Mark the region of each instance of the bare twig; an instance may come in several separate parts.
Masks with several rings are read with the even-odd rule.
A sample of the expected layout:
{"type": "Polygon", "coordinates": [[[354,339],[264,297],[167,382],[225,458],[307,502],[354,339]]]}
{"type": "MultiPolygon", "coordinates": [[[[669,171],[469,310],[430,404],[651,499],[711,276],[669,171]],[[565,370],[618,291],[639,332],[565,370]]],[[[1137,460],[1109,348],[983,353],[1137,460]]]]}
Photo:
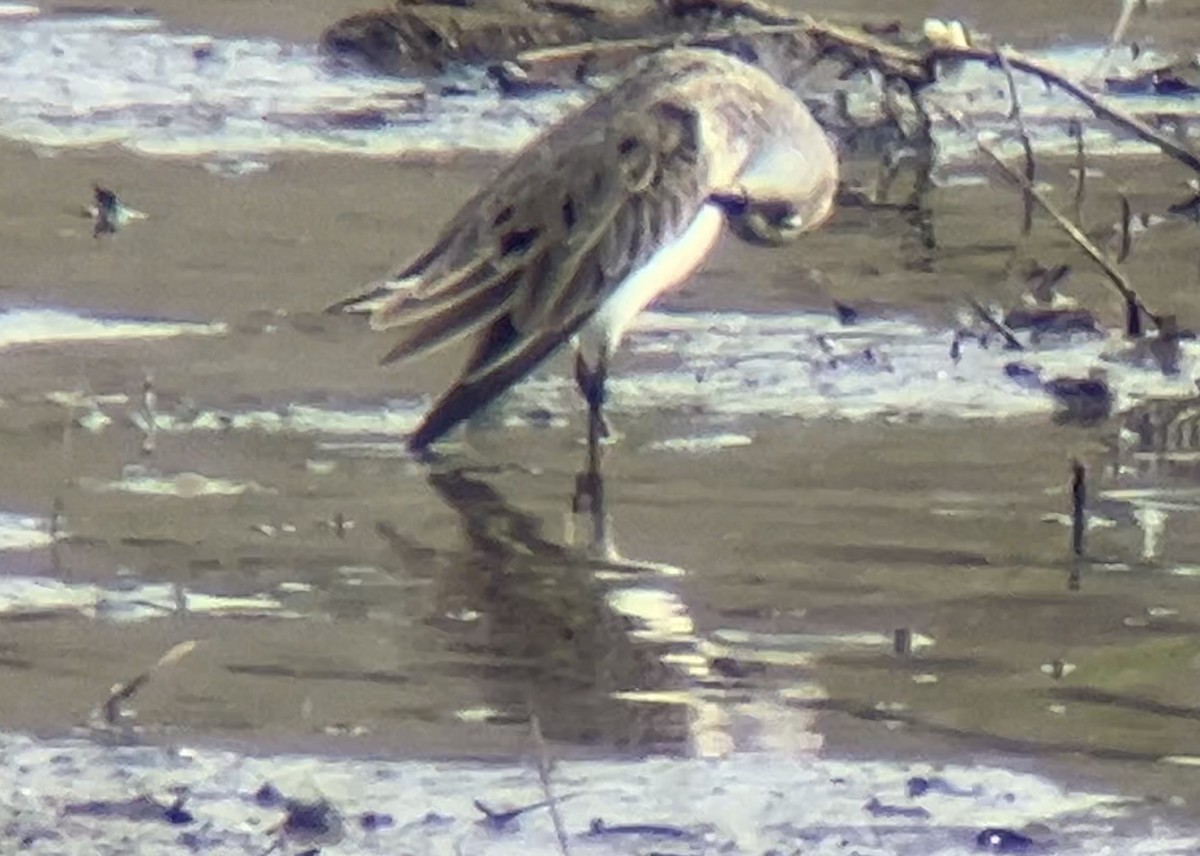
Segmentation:
{"type": "Polygon", "coordinates": [[[157,396],[154,383],[153,375],[147,372],[144,378],[143,388],[142,417],[144,421],[143,430],[143,437],[141,450],[144,455],[152,454],[156,446],[157,424],[157,396]]]}
{"type": "Polygon", "coordinates": [[[558,801],[554,795],[550,775],[550,765],[548,749],[540,727],[540,720],[536,713],[531,711],[530,717],[531,736],[537,749],[537,761],[539,778],[541,782],[546,803],[550,812],[559,846],[562,856],[570,856],[568,841],[565,825],[558,807],[558,801]]]}
{"type": "Polygon", "coordinates": [[[1123,192],[1119,196],[1120,213],[1119,230],[1120,240],[1116,262],[1121,263],[1126,261],[1131,251],[1132,241],[1131,224],[1132,216],[1129,201],[1123,192]]]}
{"type": "Polygon", "coordinates": [[[479,799],[474,800],[474,806],[485,815],[486,823],[496,829],[501,829],[526,813],[543,808],[549,808],[574,796],[572,793],[557,797],[555,800],[543,800],[530,804],[506,810],[498,810],[489,806],[479,799]]]}
{"type": "MultiPolygon", "coordinates": [[[[1029,188],[1033,188],[1036,178],[1036,168],[1031,141],[1022,116],[1019,96],[1015,79],[1011,67],[1003,54],[998,52],[997,58],[1008,84],[1011,104],[1009,116],[1016,124],[1024,153],[1025,176],[1029,188]]],[[[1028,188],[1023,189],[1023,212],[1022,235],[1027,237],[1032,231],[1034,200],[1028,188]]]]}
{"type": "Polygon", "coordinates": [[[52,512],[49,523],[48,529],[48,533],[51,540],[57,542],[64,536],[64,504],[61,496],[57,496],[53,499],[52,508],[52,512]]]}
{"type": "Polygon", "coordinates": [[[1123,40],[1139,0],[1122,0],[1122,7],[1116,23],[1101,56],[1085,80],[1090,83],[1094,84],[1100,81],[1107,72],[1113,51],[1123,40]]]}
{"type": "Polygon", "coordinates": [[[1078,460],[1072,460],[1071,464],[1072,470],[1071,490],[1072,494],[1072,534],[1071,541],[1073,554],[1077,557],[1082,557],[1085,547],[1084,543],[1086,527],[1086,470],[1083,464],[1078,460]]]}
{"type": "MultiPolygon", "coordinates": [[[[1125,309],[1126,321],[1125,328],[1127,338],[1134,339],[1141,337],[1143,333],[1142,322],[1142,318],[1144,310],[1136,302],[1126,299],[1125,309]]],[[[1156,323],[1161,323],[1159,318],[1155,317],[1154,319],[1156,323]]]]}
{"type": "Polygon", "coordinates": [[[1012,350],[1025,350],[1013,331],[1001,321],[993,316],[991,312],[975,298],[969,296],[968,302],[980,320],[997,333],[1004,339],[1008,348],[1012,350]]]}
{"type": "Polygon", "coordinates": [[[1086,158],[1082,124],[1077,120],[1072,119],[1069,124],[1069,133],[1074,138],[1076,145],[1076,156],[1075,160],[1076,176],[1076,181],[1073,205],[1074,222],[1082,227],[1082,210],[1085,198],[1086,182],[1086,158]]]}

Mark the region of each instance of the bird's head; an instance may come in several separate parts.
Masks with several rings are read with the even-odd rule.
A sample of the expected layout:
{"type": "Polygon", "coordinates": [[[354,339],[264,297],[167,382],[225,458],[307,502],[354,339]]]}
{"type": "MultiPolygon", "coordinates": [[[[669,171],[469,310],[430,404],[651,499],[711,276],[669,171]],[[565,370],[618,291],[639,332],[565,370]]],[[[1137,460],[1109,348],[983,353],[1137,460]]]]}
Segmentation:
{"type": "Polygon", "coordinates": [[[792,199],[748,197],[739,194],[713,196],[726,212],[727,221],[734,234],[747,243],[762,246],[779,246],[792,242],[804,233],[819,227],[832,212],[834,193],[821,190],[813,197],[797,200],[792,199]]]}
{"type": "Polygon", "coordinates": [[[809,116],[808,121],[799,125],[800,135],[783,139],[770,140],[749,160],[731,191],[712,195],[713,200],[724,209],[731,229],[741,239],[756,245],[776,246],[791,242],[804,233],[818,228],[832,213],[838,185],[839,170],[835,151],[824,131],[809,116]]]}

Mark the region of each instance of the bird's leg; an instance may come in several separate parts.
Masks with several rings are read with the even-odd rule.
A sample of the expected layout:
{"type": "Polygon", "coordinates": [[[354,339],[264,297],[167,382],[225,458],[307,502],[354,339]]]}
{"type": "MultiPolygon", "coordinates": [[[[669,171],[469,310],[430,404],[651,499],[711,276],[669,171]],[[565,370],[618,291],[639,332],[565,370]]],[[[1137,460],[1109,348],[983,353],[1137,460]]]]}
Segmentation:
{"type": "Polygon", "coordinates": [[[577,476],[573,512],[579,512],[586,497],[592,513],[602,512],[603,500],[603,485],[600,471],[601,441],[609,435],[609,429],[603,415],[602,410],[606,395],[605,386],[607,375],[607,353],[602,349],[595,368],[589,367],[581,354],[576,354],[576,379],[577,385],[588,406],[588,443],[586,468],[577,476]]]}
{"type": "Polygon", "coordinates": [[[586,510],[589,517],[590,527],[590,536],[587,546],[589,554],[595,557],[607,557],[609,550],[608,517],[606,509],[604,480],[602,474],[596,466],[596,462],[590,455],[586,467],[576,475],[575,491],[572,500],[572,511],[576,516],[586,510]]]}
{"type": "Polygon", "coordinates": [[[575,371],[577,387],[587,403],[589,418],[588,433],[589,451],[598,446],[600,441],[610,435],[609,427],[602,413],[606,398],[606,383],[608,371],[607,360],[607,352],[602,350],[594,368],[589,367],[582,354],[577,354],[575,371]]]}

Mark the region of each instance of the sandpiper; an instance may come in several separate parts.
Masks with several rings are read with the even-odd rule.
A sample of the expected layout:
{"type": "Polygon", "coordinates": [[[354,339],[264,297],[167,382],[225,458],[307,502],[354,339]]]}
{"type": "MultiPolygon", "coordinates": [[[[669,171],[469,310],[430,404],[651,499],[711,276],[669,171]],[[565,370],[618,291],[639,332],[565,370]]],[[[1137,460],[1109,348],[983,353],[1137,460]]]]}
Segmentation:
{"type": "Polygon", "coordinates": [[[147,215],[143,212],[128,207],[120,200],[114,191],[96,184],[93,189],[95,205],[84,209],[85,215],[93,219],[93,237],[98,237],[102,234],[114,234],[131,220],[146,219],[147,215]]]}
{"type": "Polygon", "coordinates": [[[431,247],[386,280],[330,307],[329,312],[369,313],[375,330],[398,329],[402,338],[381,362],[403,360],[472,333],[476,344],[459,379],[438,400],[406,443],[418,453],[500,396],[568,341],[576,347],[575,380],[589,408],[589,450],[608,432],[602,414],[609,360],[632,319],[659,295],[685,282],[709,254],[727,224],[738,237],[755,244],[778,245],[820,225],[832,211],[839,178],[834,146],[797,96],[756,66],[714,49],[674,48],[651,55],[613,87],[532,140],[494,181],[469,200],[442,230],[431,247]]]}

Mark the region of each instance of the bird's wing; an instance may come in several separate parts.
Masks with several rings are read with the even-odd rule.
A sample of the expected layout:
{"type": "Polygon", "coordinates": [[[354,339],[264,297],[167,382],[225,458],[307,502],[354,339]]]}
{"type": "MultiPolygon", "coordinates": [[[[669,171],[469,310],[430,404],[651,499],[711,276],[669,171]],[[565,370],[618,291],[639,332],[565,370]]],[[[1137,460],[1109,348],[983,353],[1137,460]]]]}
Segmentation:
{"type": "Polygon", "coordinates": [[[491,184],[466,203],[425,253],[368,292],[337,304],[330,310],[370,312],[375,329],[396,329],[401,339],[383,361],[404,359],[508,318],[516,339],[471,360],[475,372],[526,338],[579,326],[626,276],[661,246],[686,228],[712,190],[712,161],[721,155],[701,131],[703,104],[681,96],[680,81],[690,83],[689,93],[706,90],[695,80],[708,74],[717,84],[733,60],[713,51],[675,51],[701,59],[689,63],[656,61],[530,143],[491,184]]]}
{"type": "Polygon", "coordinates": [[[658,247],[686,228],[709,192],[692,107],[661,101],[645,112],[620,114],[604,124],[584,115],[561,126],[543,148],[527,150],[501,178],[465,208],[435,247],[441,251],[404,271],[399,280],[413,282],[411,289],[377,306],[371,321],[377,329],[398,328],[403,336],[384,361],[406,358],[507,317],[517,338],[500,349],[475,355],[471,368],[475,372],[518,342],[550,332],[566,337],[593,312],[610,292],[658,247]]]}

